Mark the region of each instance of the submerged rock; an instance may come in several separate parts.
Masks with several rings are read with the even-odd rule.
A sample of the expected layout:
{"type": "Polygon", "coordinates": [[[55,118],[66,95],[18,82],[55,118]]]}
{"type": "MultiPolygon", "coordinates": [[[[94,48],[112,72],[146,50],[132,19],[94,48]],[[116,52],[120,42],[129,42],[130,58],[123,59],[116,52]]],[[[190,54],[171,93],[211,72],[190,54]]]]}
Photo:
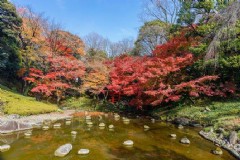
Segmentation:
{"type": "Polygon", "coordinates": [[[123,142],[123,145],[128,146],[133,146],[134,142],[131,140],[127,140],[123,142]]]}
{"type": "Polygon", "coordinates": [[[70,144],[66,144],[61,146],[55,151],[54,155],[59,157],[63,157],[67,155],[72,149],[72,145],[70,144]]]}
{"type": "Polygon", "coordinates": [[[181,143],[186,144],[190,144],[190,140],[189,139],[185,137],[186,138],[182,138],[180,141],[181,143]]]}
{"type": "Polygon", "coordinates": [[[0,144],[2,142],[4,144],[10,144],[18,140],[21,136],[21,134],[24,132],[17,132],[13,134],[3,134],[1,135],[0,133],[0,144]]]}
{"type": "Polygon", "coordinates": [[[3,152],[7,151],[11,148],[10,145],[3,145],[1,146],[0,147],[0,151],[3,152]]]}
{"type": "Polygon", "coordinates": [[[78,154],[83,155],[89,154],[90,150],[88,149],[80,149],[78,152],[78,154]]]}
{"type": "Polygon", "coordinates": [[[223,152],[218,146],[216,149],[212,151],[214,153],[212,154],[218,155],[222,155],[223,153],[223,152]]]}

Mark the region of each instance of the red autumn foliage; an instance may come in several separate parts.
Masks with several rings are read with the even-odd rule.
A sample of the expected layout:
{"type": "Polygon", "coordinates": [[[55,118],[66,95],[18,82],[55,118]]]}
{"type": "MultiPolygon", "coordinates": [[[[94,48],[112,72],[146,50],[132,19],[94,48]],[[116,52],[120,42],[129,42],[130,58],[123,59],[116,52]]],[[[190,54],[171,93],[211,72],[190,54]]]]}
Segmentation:
{"type": "Polygon", "coordinates": [[[213,96],[225,96],[225,93],[216,87],[211,81],[215,81],[219,77],[215,76],[204,76],[194,80],[190,79],[186,71],[187,69],[194,61],[193,55],[188,52],[188,48],[195,42],[184,37],[184,34],[182,34],[172,39],[168,43],[158,46],[153,53],[153,57],[134,57],[126,55],[121,56],[114,59],[111,64],[112,69],[110,73],[110,79],[111,83],[107,86],[109,92],[112,97],[122,97],[130,99],[129,104],[139,108],[150,105],[155,106],[170,102],[175,102],[181,100],[184,96],[195,97],[199,97],[200,95],[213,96]]]}
{"type": "Polygon", "coordinates": [[[58,101],[59,102],[63,95],[66,90],[67,89],[72,87],[72,85],[75,81],[75,80],[80,78],[84,75],[85,71],[85,68],[83,63],[79,60],[71,56],[56,56],[52,57],[49,57],[45,60],[49,63],[43,71],[35,68],[31,68],[30,71],[29,76],[23,79],[27,81],[33,83],[35,87],[33,88],[32,88],[31,92],[36,93],[38,94],[36,95],[49,96],[56,96],[58,101]]]}

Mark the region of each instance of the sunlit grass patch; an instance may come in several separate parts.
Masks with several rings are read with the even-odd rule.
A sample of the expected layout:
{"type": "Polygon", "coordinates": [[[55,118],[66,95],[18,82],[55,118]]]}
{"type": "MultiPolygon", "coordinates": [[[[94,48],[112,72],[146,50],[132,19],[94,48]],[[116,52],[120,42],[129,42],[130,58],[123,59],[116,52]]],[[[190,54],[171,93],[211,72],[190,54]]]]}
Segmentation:
{"type": "Polygon", "coordinates": [[[10,114],[29,115],[36,114],[47,113],[55,111],[57,111],[58,107],[55,105],[49,103],[45,103],[41,102],[35,100],[35,98],[31,97],[24,96],[17,93],[15,93],[4,87],[0,85],[0,102],[1,100],[0,107],[2,112],[6,114],[10,114]]]}

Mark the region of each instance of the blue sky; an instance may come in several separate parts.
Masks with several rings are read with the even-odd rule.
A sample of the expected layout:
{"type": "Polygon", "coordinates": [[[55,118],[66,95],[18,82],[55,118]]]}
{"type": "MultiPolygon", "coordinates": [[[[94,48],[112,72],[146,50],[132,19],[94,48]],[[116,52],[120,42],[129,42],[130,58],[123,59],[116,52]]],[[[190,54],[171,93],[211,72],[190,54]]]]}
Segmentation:
{"type": "Polygon", "coordinates": [[[139,14],[141,13],[142,5],[142,0],[11,0],[15,5],[20,6],[24,6],[28,5],[32,7],[34,11],[41,13],[44,12],[46,17],[53,19],[58,22],[67,30],[82,37],[88,34],[88,33],[95,32],[115,42],[120,40],[124,38],[136,38],[139,28],[142,24],[139,18],[139,14]]]}

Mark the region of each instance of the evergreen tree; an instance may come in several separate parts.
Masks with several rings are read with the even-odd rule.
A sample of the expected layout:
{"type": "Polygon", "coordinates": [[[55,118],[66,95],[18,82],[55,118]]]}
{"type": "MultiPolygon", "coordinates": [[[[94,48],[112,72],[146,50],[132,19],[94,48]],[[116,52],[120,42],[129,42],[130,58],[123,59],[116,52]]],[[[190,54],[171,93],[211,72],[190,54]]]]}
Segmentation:
{"type": "Polygon", "coordinates": [[[18,69],[20,64],[20,56],[18,50],[20,46],[19,36],[21,23],[22,22],[20,18],[18,16],[16,12],[16,9],[13,4],[12,4],[7,0],[1,0],[0,3],[0,76],[4,76],[5,78],[9,78],[15,75],[15,73],[18,69]]]}

